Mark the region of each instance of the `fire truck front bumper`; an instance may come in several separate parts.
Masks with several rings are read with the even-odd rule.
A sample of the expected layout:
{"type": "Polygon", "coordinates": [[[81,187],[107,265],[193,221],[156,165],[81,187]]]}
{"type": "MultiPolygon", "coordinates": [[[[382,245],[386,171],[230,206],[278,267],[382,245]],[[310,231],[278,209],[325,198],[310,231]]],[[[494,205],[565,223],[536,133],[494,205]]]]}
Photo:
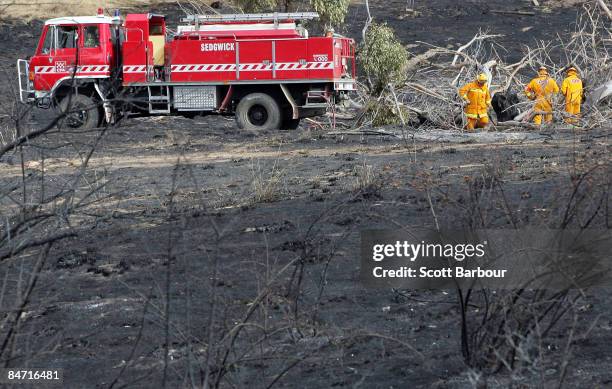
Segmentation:
{"type": "Polygon", "coordinates": [[[31,101],[28,103],[35,104],[40,108],[47,109],[51,108],[52,99],[51,99],[49,91],[35,91],[31,101]]]}
{"type": "Polygon", "coordinates": [[[28,104],[32,104],[36,101],[36,97],[35,92],[33,89],[31,80],[29,78],[29,64],[27,60],[23,59],[18,59],[17,62],[18,78],[19,94],[19,98],[22,103],[28,104]]]}
{"type": "Polygon", "coordinates": [[[37,101],[34,92],[27,92],[27,91],[22,93],[20,101],[25,104],[32,105],[34,105],[37,101]]]}

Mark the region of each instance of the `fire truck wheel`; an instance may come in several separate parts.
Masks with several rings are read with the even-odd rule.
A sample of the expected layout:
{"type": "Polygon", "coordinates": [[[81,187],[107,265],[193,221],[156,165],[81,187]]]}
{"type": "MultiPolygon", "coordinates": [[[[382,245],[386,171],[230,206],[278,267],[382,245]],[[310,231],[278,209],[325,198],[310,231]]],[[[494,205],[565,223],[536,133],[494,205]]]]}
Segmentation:
{"type": "Polygon", "coordinates": [[[275,130],[280,128],[281,124],[281,114],[279,106],[275,99],[266,94],[260,93],[252,93],[242,98],[239,103],[236,109],[236,118],[239,128],[251,130],[275,130]]]}
{"type": "Polygon", "coordinates": [[[99,126],[100,112],[98,107],[94,100],[84,95],[78,94],[70,97],[66,97],[59,103],[59,113],[66,113],[66,115],[58,121],[58,127],[63,128],[72,128],[91,129],[99,126]]]}

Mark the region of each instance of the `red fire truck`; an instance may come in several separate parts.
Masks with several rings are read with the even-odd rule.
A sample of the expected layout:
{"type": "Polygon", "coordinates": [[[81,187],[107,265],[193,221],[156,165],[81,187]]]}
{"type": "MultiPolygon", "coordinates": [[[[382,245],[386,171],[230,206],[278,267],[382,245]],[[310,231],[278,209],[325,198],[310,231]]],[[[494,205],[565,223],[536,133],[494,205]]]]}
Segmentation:
{"type": "Polygon", "coordinates": [[[295,128],[301,118],[320,115],[342,95],[355,89],[355,41],[330,32],[321,37],[310,37],[300,21],[318,18],[316,12],[222,15],[191,15],[182,19],[176,30],[168,30],[164,16],[150,13],[108,17],[100,10],[97,16],[81,17],[62,17],[46,21],[34,56],[27,60],[17,60],[21,101],[64,112],[62,123],[68,126],[88,128],[99,126],[103,120],[111,123],[119,118],[134,115],[193,115],[206,112],[235,115],[240,128],[259,129],[295,128]]]}

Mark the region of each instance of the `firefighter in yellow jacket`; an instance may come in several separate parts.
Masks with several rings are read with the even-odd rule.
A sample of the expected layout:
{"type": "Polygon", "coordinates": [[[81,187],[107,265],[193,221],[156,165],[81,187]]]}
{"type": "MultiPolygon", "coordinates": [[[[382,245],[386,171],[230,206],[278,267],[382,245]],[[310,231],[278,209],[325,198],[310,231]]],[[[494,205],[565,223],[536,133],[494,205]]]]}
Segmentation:
{"type": "Polygon", "coordinates": [[[468,131],[472,131],[476,128],[486,128],[489,124],[488,109],[491,105],[491,97],[487,83],[488,79],[486,74],[482,73],[477,76],[476,80],[463,86],[459,91],[459,95],[466,103],[465,112],[467,119],[467,124],[466,128],[468,131]]]}
{"type": "Polygon", "coordinates": [[[525,93],[530,100],[535,100],[534,110],[537,112],[533,120],[536,125],[541,125],[543,115],[545,123],[551,123],[553,120],[553,107],[552,105],[554,96],[559,93],[559,87],[555,80],[549,76],[546,67],[541,66],[538,71],[538,76],[532,80],[525,89],[525,93]]]}
{"type": "Polygon", "coordinates": [[[567,76],[562,83],[561,92],[565,98],[565,110],[568,115],[565,120],[568,123],[574,124],[578,121],[576,118],[580,115],[583,92],[583,85],[581,80],[578,76],[578,73],[575,67],[572,66],[567,69],[567,76]]]}

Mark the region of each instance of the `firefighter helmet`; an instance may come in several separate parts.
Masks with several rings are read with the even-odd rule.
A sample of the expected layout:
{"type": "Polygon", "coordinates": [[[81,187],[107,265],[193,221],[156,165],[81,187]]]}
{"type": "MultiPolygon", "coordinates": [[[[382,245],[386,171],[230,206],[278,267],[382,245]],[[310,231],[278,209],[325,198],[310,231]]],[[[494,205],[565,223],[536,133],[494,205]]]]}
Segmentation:
{"type": "Polygon", "coordinates": [[[488,78],[486,74],[484,73],[480,73],[477,77],[477,81],[479,82],[483,82],[483,83],[488,81],[488,78]]]}

